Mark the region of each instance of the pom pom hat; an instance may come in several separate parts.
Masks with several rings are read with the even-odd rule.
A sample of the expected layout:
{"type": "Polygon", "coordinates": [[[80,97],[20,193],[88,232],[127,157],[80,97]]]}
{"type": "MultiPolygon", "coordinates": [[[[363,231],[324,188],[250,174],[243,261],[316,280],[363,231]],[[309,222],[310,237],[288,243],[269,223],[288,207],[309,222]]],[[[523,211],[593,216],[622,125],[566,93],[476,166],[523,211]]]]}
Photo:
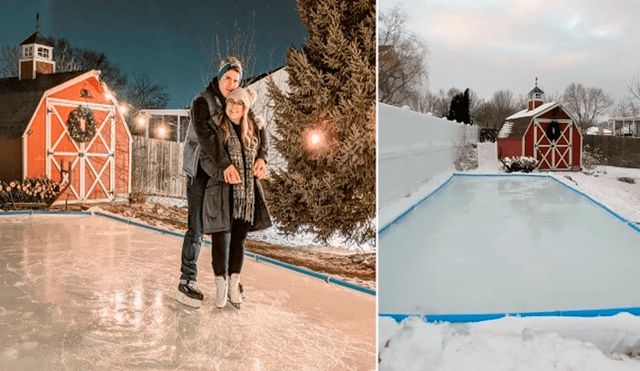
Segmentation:
{"type": "Polygon", "coordinates": [[[244,104],[245,110],[247,110],[255,103],[256,99],[256,93],[254,89],[250,88],[244,88],[238,87],[230,93],[227,97],[227,101],[232,98],[237,100],[241,100],[244,104]]]}

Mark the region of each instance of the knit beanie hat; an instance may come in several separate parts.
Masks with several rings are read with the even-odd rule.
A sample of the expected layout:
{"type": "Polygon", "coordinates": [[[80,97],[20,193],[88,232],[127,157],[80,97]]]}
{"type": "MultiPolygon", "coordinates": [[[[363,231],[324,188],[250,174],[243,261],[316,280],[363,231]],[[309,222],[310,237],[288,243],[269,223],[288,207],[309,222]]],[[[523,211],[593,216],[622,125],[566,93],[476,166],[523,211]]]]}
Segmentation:
{"type": "Polygon", "coordinates": [[[237,59],[233,57],[229,57],[222,61],[218,72],[218,81],[221,81],[223,75],[232,67],[236,67],[239,71],[239,80],[243,80],[242,79],[243,72],[241,64],[237,59]]]}
{"type": "Polygon", "coordinates": [[[248,87],[244,88],[238,87],[231,92],[227,97],[227,101],[232,98],[239,99],[244,103],[245,109],[249,109],[253,104],[256,100],[256,93],[254,89],[248,87]]]}

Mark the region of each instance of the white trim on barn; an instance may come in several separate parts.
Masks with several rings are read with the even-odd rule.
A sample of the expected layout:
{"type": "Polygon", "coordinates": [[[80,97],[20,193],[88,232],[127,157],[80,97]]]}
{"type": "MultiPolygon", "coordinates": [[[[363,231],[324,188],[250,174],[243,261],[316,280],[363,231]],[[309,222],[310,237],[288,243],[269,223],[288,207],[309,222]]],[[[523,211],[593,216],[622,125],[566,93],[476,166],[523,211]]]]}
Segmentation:
{"type": "Polygon", "coordinates": [[[112,105],[93,103],[81,103],[92,110],[107,112],[102,122],[96,122],[96,135],[87,143],[77,143],[71,138],[70,142],[76,148],[75,152],[55,151],[65,136],[69,136],[67,128],[56,107],[78,107],[78,101],[55,98],[46,98],[46,113],[45,117],[46,137],[46,176],[52,179],[52,163],[60,171],[55,156],[77,156],[74,160],[71,169],[79,162],[79,189],[75,189],[72,184],[69,189],[79,201],[87,201],[86,197],[92,193],[96,186],[100,186],[107,198],[94,200],[113,200],[115,196],[115,176],[116,166],[115,162],[116,140],[116,124],[115,113],[116,107],[112,105]],[[51,138],[52,115],[55,115],[62,128],[59,138],[51,138]],[[104,163],[98,172],[89,158],[106,158],[104,163]],[[98,140],[105,148],[107,152],[88,152],[98,140]],[[101,177],[108,167],[110,171],[109,188],[102,182],[101,177]],[[92,184],[86,185],[87,168],[95,178],[92,184]],[[105,125],[109,126],[110,137],[108,141],[102,134],[105,125]],[[55,139],[54,144],[50,141],[55,139]]]}

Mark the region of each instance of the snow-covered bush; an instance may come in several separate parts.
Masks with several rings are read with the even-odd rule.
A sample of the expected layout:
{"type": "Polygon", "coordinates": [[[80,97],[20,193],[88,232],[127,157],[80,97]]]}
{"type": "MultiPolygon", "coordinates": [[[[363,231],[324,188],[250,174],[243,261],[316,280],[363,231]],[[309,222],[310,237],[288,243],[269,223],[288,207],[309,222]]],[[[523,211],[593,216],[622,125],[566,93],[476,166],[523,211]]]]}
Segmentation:
{"type": "Polygon", "coordinates": [[[587,144],[585,144],[582,149],[582,167],[587,170],[592,170],[596,168],[596,166],[600,165],[602,160],[602,153],[600,149],[596,148],[592,148],[587,144]]]}
{"type": "Polygon", "coordinates": [[[501,160],[505,168],[506,172],[523,172],[528,173],[536,169],[539,163],[537,160],[532,157],[524,156],[517,156],[513,157],[507,157],[501,160]]]}
{"type": "Polygon", "coordinates": [[[478,167],[478,156],[477,143],[471,142],[466,142],[462,145],[458,145],[456,149],[456,156],[454,160],[455,169],[458,171],[464,171],[474,169],[478,167]]]}

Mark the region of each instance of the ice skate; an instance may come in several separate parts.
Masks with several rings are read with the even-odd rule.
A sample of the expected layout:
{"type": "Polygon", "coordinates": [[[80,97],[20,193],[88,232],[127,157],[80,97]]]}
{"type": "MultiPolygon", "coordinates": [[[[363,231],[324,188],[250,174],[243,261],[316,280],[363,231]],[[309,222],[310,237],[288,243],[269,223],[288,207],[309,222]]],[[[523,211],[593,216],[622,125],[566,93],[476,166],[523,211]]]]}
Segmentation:
{"type": "Polygon", "coordinates": [[[204,296],[199,289],[195,281],[187,281],[181,280],[178,287],[178,292],[176,295],[175,299],[179,302],[190,307],[196,308],[200,308],[204,296]]]}
{"type": "Polygon", "coordinates": [[[240,309],[242,302],[242,291],[243,291],[240,287],[240,274],[235,273],[231,275],[229,281],[229,286],[228,293],[229,301],[236,309],[240,309]]]}
{"type": "Polygon", "coordinates": [[[215,305],[219,310],[226,306],[227,300],[227,294],[228,288],[227,283],[226,276],[215,276],[216,290],[216,296],[215,305]]]}

